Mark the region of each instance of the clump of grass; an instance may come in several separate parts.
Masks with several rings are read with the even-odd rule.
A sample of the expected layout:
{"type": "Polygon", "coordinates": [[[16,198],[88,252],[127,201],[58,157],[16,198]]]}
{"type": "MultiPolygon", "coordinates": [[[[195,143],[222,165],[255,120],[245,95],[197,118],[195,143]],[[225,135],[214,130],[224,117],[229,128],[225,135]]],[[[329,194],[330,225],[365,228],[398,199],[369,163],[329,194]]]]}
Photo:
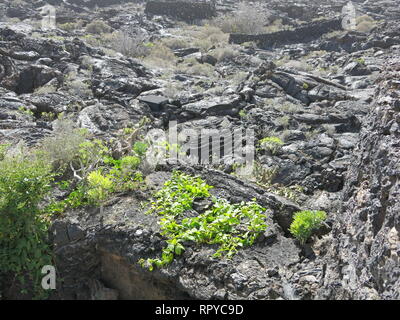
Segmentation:
{"type": "Polygon", "coordinates": [[[307,241],[314,231],[320,228],[327,217],[326,212],[322,211],[313,211],[305,210],[307,211],[302,211],[295,213],[292,224],[290,225],[290,229],[291,234],[303,244],[307,241]]]}
{"type": "Polygon", "coordinates": [[[167,47],[173,50],[181,49],[190,47],[190,41],[180,38],[174,37],[170,37],[172,38],[165,38],[161,40],[161,43],[167,47]]]}
{"type": "Polygon", "coordinates": [[[177,58],[176,57],[171,49],[161,43],[155,43],[150,46],[149,54],[142,60],[148,64],[167,68],[173,66],[175,66],[177,58]]]}
{"type": "Polygon", "coordinates": [[[202,76],[213,77],[215,69],[212,65],[204,63],[204,64],[199,63],[196,59],[192,58],[191,59],[187,59],[184,63],[179,64],[177,67],[177,71],[185,74],[192,75],[202,76]]]}

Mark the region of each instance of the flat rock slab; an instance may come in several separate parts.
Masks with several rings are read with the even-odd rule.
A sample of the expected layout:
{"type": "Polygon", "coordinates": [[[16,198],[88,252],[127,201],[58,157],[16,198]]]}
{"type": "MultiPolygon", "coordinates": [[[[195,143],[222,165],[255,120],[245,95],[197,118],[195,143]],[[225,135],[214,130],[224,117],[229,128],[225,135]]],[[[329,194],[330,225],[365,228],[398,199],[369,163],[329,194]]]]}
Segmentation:
{"type": "Polygon", "coordinates": [[[168,103],[168,99],[162,96],[150,95],[146,96],[145,96],[138,98],[139,101],[146,104],[150,107],[152,111],[160,111],[162,108],[162,106],[168,103]]]}

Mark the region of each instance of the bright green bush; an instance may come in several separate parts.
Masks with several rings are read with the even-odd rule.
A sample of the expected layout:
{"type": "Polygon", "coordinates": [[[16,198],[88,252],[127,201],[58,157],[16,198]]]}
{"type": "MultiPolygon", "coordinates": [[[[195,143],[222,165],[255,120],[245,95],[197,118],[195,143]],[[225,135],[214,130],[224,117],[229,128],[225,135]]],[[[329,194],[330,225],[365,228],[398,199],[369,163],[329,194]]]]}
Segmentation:
{"type": "Polygon", "coordinates": [[[102,175],[101,171],[92,171],[88,176],[88,181],[89,189],[87,193],[89,198],[93,203],[101,205],[106,200],[108,196],[111,192],[113,187],[113,182],[107,177],[102,175]]]}
{"type": "Polygon", "coordinates": [[[139,157],[143,158],[145,156],[148,149],[148,145],[146,143],[142,142],[136,142],[133,147],[133,150],[139,157]]]}
{"type": "Polygon", "coordinates": [[[21,281],[29,279],[39,293],[40,289],[41,270],[43,266],[51,264],[51,255],[46,241],[47,223],[39,207],[45,196],[49,191],[53,176],[50,165],[32,155],[29,157],[17,156],[0,161],[0,271],[6,273],[12,273],[21,281]]]}
{"type": "Polygon", "coordinates": [[[127,171],[136,170],[138,167],[141,161],[138,157],[134,156],[126,156],[122,158],[121,159],[121,168],[123,171],[127,171]]]}
{"type": "Polygon", "coordinates": [[[284,143],[279,137],[275,137],[271,136],[273,137],[266,137],[262,139],[259,141],[261,148],[265,150],[269,150],[272,154],[274,154],[280,150],[280,149],[284,144],[284,143]]]}
{"type": "Polygon", "coordinates": [[[314,231],[321,227],[323,223],[327,216],[325,211],[312,211],[306,210],[308,211],[302,211],[295,213],[293,220],[289,230],[293,236],[295,236],[303,245],[307,241],[314,231]]]}

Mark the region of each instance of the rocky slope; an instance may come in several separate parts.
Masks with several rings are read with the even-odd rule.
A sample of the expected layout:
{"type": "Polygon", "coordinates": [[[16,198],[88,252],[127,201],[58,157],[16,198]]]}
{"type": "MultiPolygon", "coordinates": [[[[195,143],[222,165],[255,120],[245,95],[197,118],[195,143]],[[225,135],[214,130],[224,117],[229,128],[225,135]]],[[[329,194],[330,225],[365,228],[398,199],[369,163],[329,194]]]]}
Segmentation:
{"type": "MultiPolygon", "coordinates": [[[[327,283],[331,290],[331,294],[336,298],[367,299],[399,299],[399,240],[398,236],[399,228],[399,204],[397,200],[399,192],[399,99],[399,62],[398,57],[388,60],[385,72],[380,77],[373,109],[365,120],[365,125],[360,135],[360,140],[354,152],[354,161],[348,170],[347,179],[343,192],[343,203],[341,212],[334,224],[332,232],[331,259],[334,263],[327,273],[327,283]]],[[[399,55],[395,52],[394,57],[399,55]]]]}
{"type": "MultiPolygon", "coordinates": [[[[217,1],[211,7],[217,17],[204,25],[195,17],[186,25],[178,15],[158,16],[146,13],[146,3],[139,1],[97,1],[97,10],[92,10],[90,1],[48,1],[57,7],[57,29],[44,31],[40,27],[42,0],[23,3],[4,1],[0,8],[0,144],[38,146],[44,138],[58,133],[61,114],[103,141],[119,140],[121,130],[145,123],[141,130],[144,135],[154,129],[168,129],[169,121],[177,121],[178,131],[207,129],[232,130],[239,127],[254,130],[256,143],[268,136],[280,137],[284,144],[275,152],[256,149],[257,172],[247,180],[239,175],[231,158],[223,157],[218,164],[188,166],[183,164],[169,163],[144,169],[146,189],[112,195],[102,211],[97,208],[87,207],[70,210],[53,218],[50,234],[58,274],[63,280],[51,297],[56,299],[398,299],[400,290],[399,277],[399,169],[399,86],[400,14],[396,1],[355,2],[358,16],[368,15],[374,21],[364,22],[368,30],[344,31],[337,27],[344,1],[293,2],[273,1],[258,4],[269,13],[262,34],[226,33],[217,18],[241,10],[234,1],[217,1]],[[139,259],[158,256],[164,244],[157,216],[144,214],[148,209],[142,205],[171,175],[173,168],[200,176],[213,186],[212,194],[237,203],[255,198],[266,209],[267,229],[253,246],[241,249],[231,260],[211,258],[215,247],[188,243],[185,252],[168,266],[151,272],[137,264],[139,259]],[[307,209],[327,211],[327,224],[307,245],[300,245],[288,231],[294,212],[307,209]],[[100,31],[90,29],[90,22],[100,20],[108,22],[100,31]],[[150,103],[156,95],[158,102],[150,103]]],[[[4,298],[22,298],[4,277],[2,292],[4,298]]],[[[55,187],[52,195],[62,200],[67,194],[55,187]]],[[[200,201],[194,205],[194,215],[202,212],[204,204],[200,201]]],[[[122,151],[117,148],[113,152],[118,156],[122,151]]]]}

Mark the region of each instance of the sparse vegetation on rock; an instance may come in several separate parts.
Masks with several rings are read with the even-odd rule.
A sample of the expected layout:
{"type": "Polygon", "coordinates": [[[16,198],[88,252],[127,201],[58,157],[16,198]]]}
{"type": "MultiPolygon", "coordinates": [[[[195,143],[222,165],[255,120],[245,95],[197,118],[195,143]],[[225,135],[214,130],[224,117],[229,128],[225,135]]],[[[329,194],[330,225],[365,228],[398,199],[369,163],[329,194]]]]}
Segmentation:
{"type": "Polygon", "coordinates": [[[0,299],[193,299],[323,299],[399,299],[399,278],[396,273],[399,238],[396,226],[398,207],[398,140],[399,52],[398,3],[394,0],[357,2],[339,1],[218,1],[214,3],[194,1],[154,1],[87,0],[50,1],[56,10],[56,22],[39,8],[41,1],[2,0],[0,4],[0,232],[0,299]],[[56,268],[56,290],[42,292],[40,271],[45,263],[56,268]],[[349,14],[340,13],[345,4],[349,14]]]}

